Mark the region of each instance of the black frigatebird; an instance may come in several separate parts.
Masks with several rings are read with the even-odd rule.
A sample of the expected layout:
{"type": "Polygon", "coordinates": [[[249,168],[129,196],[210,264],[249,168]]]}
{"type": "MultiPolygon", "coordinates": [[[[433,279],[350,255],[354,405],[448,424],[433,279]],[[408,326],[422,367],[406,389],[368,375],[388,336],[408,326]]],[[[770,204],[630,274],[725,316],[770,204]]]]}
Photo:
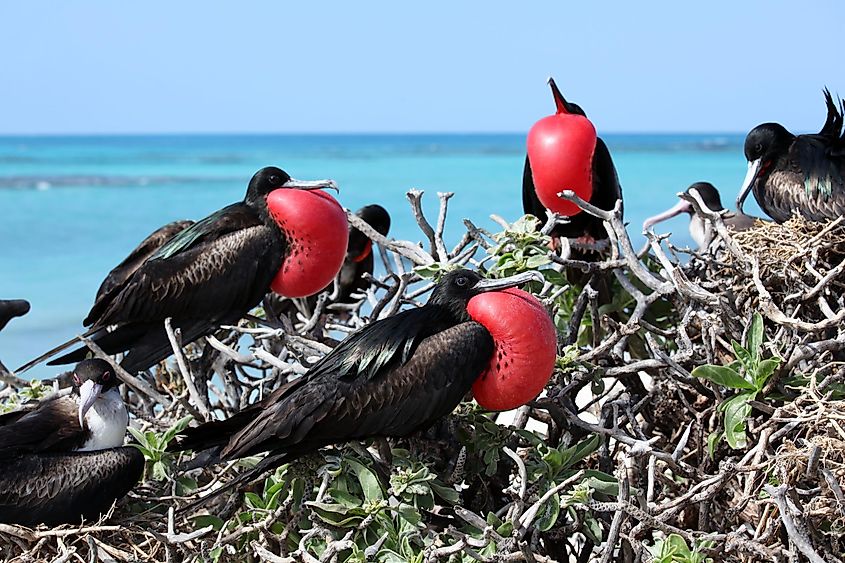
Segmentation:
{"type": "MultiPolygon", "coordinates": [[[[258,171],[250,181],[243,201],[227,206],[178,233],[154,252],[121,283],[99,296],[83,323],[95,332],[92,337],[107,354],[128,351],[121,364],[129,373],[147,369],[170,355],[172,351],[163,324],[166,318],[171,317],[173,327],[181,329],[183,342],[188,343],[210,333],[222,324],[235,323],[261,300],[284,272],[286,288],[325,279],[312,293],[324,287],[339,269],[346,246],[347,230],[345,215],[334,200],[325,193],[304,199],[288,192],[335,187],[334,181],[326,180],[305,182],[293,179],[280,168],[267,167],[258,171]],[[342,236],[319,247],[311,233],[301,233],[303,217],[315,224],[312,228],[319,229],[333,217],[328,217],[324,207],[333,205],[342,217],[342,236]],[[288,206],[283,212],[267,204],[270,197],[288,206]]],[[[49,366],[82,360],[88,352],[84,347],[51,361],[49,366]]]]}
{"type": "MultiPolygon", "coordinates": [[[[364,278],[364,274],[372,274],[374,270],[374,255],[372,251],[372,240],[363,233],[350,225],[349,239],[346,257],[337,278],[339,286],[337,303],[351,303],[355,301],[351,296],[355,293],[359,293],[369,288],[369,282],[364,278]]],[[[365,221],[379,233],[385,236],[389,233],[391,221],[390,215],[381,205],[371,204],[357,210],[356,215],[365,221]]]]}
{"type": "Polygon", "coordinates": [[[122,447],[129,416],[117,388],[119,381],[108,363],[98,359],[82,361],[73,371],[73,393],[45,399],[32,408],[16,411],[0,416],[0,522],[31,525],[41,523],[51,525],[77,521],[82,517],[92,519],[108,509],[113,502],[126,494],[139,479],[143,470],[144,456],[135,447],[122,447]]]}
{"type": "MultiPolygon", "coordinates": [[[[691,236],[700,249],[704,251],[712,236],[709,222],[695,213],[693,206],[688,200],[682,198],[675,206],[659,214],[646,219],[643,224],[643,231],[650,229],[653,225],[669,219],[682,213],[687,213],[690,217],[689,231],[691,236]]],[[[697,192],[708,209],[715,212],[724,210],[718,190],[710,182],[696,182],[688,187],[683,193],[688,195],[693,191],[697,192]]],[[[761,219],[741,213],[727,212],[722,218],[727,227],[735,231],[743,231],[751,227],[761,219]]]]}
{"type": "Polygon", "coordinates": [[[121,285],[157,250],[165,243],[180,232],[194,224],[192,220],[179,220],[167,224],[159,228],[148,236],[121,262],[109,272],[99,288],[96,295],[95,302],[115,287],[121,285]]]}
{"type": "MultiPolygon", "coordinates": [[[[589,200],[591,204],[603,210],[609,211],[613,209],[617,201],[622,199],[622,191],[611,155],[605,143],[600,137],[596,137],[591,162],[571,163],[571,165],[589,168],[592,173],[592,194],[589,200]]],[[[568,223],[557,225],[551,233],[552,237],[566,237],[588,245],[609,238],[601,219],[582,211],[568,219],[568,223]]],[[[547,217],[546,208],[537,196],[532,167],[540,164],[530,162],[529,155],[526,155],[523,174],[522,190],[523,208],[524,212],[535,216],[545,223],[547,217]]],[[[577,104],[566,101],[552,78],[548,80],[557,106],[570,114],[586,117],[584,110],[577,104]]],[[[574,148],[562,142],[558,148],[562,157],[574,148]]],[[[584,259],[590,257],[590,253],[577,252],[573,259],[584,259]]],[[[559,191],[570,188],[561,184],[559,191]]]]}
{"type": "Polygon", "coordinates": [[[744,152],[749,163],[748,171],[737,199],[737,207],[742,213],[742,204],[751,190],[763,211],[779,223],[787,221],[796,213],[811,221],[819,221],[837,218],[845,214],[845,136],[843,132],[843,105],[841,99],[837,108],[829,91],[825,88],[824,93],[827,110],[826,122],[818,134],[793,135],[779,123],[765,123],[751,130],[745,139],[744,152]]]}
{"type": "Polygon", "coordinates": [[[22,316],[28,313],[30,309],[30,305],[28,301],[20,299],[13,300],[0,300],[0,330],[2,330],[11,319],[17,317],[22,316]]]}
{"type": "MultiPolygon", "coordinates": [[[[344,340],[303,376],[284,385],[263,400],[226,420],[210,422],[185,430],[172,447],[176,450],[217,448],[208,459],[216,462],[268,451],[272,453],[255,469],[260,472],[327,445],[371,437],[401,437],[425,428],[454,409],[489,365],[494,363],[499,383],[516,374],[517,365],[528,366],[524,373],[536,379],[542,378],[539,389],[548,381],[554,361],[555,337],[551,327],[551,364],[541,368],[536,352],[520,353],[537,341],[537,317],[500,314],[483,323],[472,319],[467,304],[476,296],[508,287],[543,278],[535,271],[497,280],[487,280],[467,269],[448,273],[436,286],[427,304],[371,323],[344,340]],[[501,326],[506,326],[506,346],[500,349],[501,326]]],[[[551,326],[547,313],[543,310],[544,320],[551,326]]],[[[519,386],[527,384],[526,379],[520,379],[519,386]]]]}

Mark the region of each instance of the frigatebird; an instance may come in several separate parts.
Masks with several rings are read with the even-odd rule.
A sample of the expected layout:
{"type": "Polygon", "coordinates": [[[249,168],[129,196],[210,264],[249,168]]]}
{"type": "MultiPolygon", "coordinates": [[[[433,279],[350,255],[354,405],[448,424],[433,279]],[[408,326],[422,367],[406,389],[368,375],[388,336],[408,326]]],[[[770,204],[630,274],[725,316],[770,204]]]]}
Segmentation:
{"type": "MultiPolygon", "coordinates": [[[[622,199],[622,191],[614,164],[608,148],[600,137],[596,137],[595,146],[591,162],[580,163],[586,168],[590,168],[592,172],[592,194],[589,203],[603,210],[609,211],[613,209],[617,201],[622,199]]],[[[569,218],[567,223],[557,225],[551,233],[552,237],[564,237],[588,244],[608,239],[607,233],[602,220],[585,212],[581,212],[569,218]]],[[[531,214],[545,222],[547,218],[546,209],[538,197],[535,189],[532,163],[526,154],[523,174],[522,191],[523,209],[526,214],[531,214]]],[[[568,113],[585,117],[586,113],[578,104],[567,101],[560,92],[553,79],[548,79],[556,104],[565,108],[568,113]]],[[[578,252],[574,259],[585,259],[591,255],[578,252]]],[[[559,149],[563,156],[571,147],[562,144],[559,149]]],[[[560,186],[560,190],[568,189],[568,186],[560,186]]]]}
{"type": "MultiPolygon", "coordinates": [[[[285,171],[275,167],[267,167],[258,171],[249,183],[244,200],[226,207],[183,230],[156,250],[130,275],[98,298],[83,323],[94,331],[92,338],[108,354],[128,351],[120,364],[130,373],[147,369],[170,355],[172,351],[163,323],[170,316],[173,327],[181,329],[183,342],[187,344],[210,333],[222,324],[234,323],[259,303],[281,270],[293,270],[303,278],[320,268],[333,267],[329,279],[335,274],[340,264],[329,266],[321,265],[325,249],[313,249],[311,239],[298,244],[300,234],[291,225],[290,217],[279,217],[276,211],[268,207],[268,199],[278,190],[312,190],[337,187],[332,180],[306,181],[293,180],[285,171]]],[[[81,360],[88,354],[84,347],[51,361],[48,365],[64,364],[81,360]]]]}
{"type": "Polygon", "coordinates": [[[135,447],[122,447],[129,417],[117,387],[119,381],[109,363],[99,359],[89,359],[78,364],[73,372],[73,390],[71,394],[57,395],[43,400],[33,407],[16,411],[0,416],[0,522],[30,525],[40,523],[52,525],[77,521],[82,517],[95,518],[117,499],[125,495],[139,479],[143,470],[144,456],[135,447]]]}
{"type": "MultiPolygon", "coordinates": [[[[704,250],[712,237],[709,222],[695,213],[692,203],[684,197],[675,206],[657,215],[647,218],[643,224],[643,231],[650,229],[653,225],[669,219],[682,213],[686,213],[690,215],[689,233],[701,251],[704,250]]],[[[700,195],[701,199],[710,211],[718,212],[724,210],[718,190],[710,182],[696,182],[689,186],[683,193],[689,196],[692,191],[696,191],[700,195]]],[[[735,231],[743,231],[753,226],[760,219],[742,213],[728,212],[723,215],[723,220],[726,226],[735,231]]]]}
{"type": "Polygon", "coordinates": [[[17,317],[22,316],[28,313],[30,309],[30,305],[28,301],[20,299],[13,300],[0,300],[0,330],[2,330],[11,319],[17,317]]]}
{"type": "Polygon", "coordinates": [[[491,362],[498,342],[494,342],[494,334],[501,334],[501,325],[507,325],[507,344],[510,355],[499,353],[496,365],[500,378],[506,380],[519,362],[527,362],[527,373],[546,382],[550,374],[535,364],[537,354],[526,354],[518,361],[520,344],[533,344],[537,337],[537,319],[501,315],[486,324],[473,320],[466,307],[474,296],[543,278],[535,271],[496,280],[488,280],[467,269],[447,273],[436,286],[427,304],[371,323],[349,336],[301,377],[287,383],[262,400],[226,420],[210,422],[185,430],[171,446],[175,451],[215,449],[206,459],[217,462],[268,451],[272,453],[255,470],[261,472],[327,445],[371,437],[401,437],[425,428],[454,409],[491,362]]]}
{"type": "MultiPolygon", "coordinates": [[[[337,303],[350,303],[357,301],[351,297],[353,293],[359,293],[369,288],[369,282],[365,279],[364,274],[372,274],[374,270],[374,258],[371,239],[359,230],[350,225],[349,239],[346,258],[337,278],[339,286],[337,303]]],[[[391,221],[390,215],[381,205],[371,204],[358,209],[355,214],[366,222],[379,233],[385,236],[389,233],[391,221]]]]}
{"type": "Polygon", "coordinates": [[[144,239],[127,257],[108,273],[97,292],[95,302],[115,287],[121,285],[153,254],[164,244],[180,232],[194,224],[192,220],[177,220],[162,226],[144,239]]]}
{"type": "Polygon", "coordinates": [[[824,93],[827,110],[826,121],[819,133],[794,135],[779,123],[766,123],[753,128],[746,137],[744,150],[748,165],[748,171],[737,199],[737,209],[742,212],[742,204],[751,190],[763,211],[779,223],[787,221],[796,213],[811,221],[820,221],[837,218],[845,214],[845,135],[843,131],[843,103],[840,99],[838,109],[829,91],[825,88],[824,93]]]}

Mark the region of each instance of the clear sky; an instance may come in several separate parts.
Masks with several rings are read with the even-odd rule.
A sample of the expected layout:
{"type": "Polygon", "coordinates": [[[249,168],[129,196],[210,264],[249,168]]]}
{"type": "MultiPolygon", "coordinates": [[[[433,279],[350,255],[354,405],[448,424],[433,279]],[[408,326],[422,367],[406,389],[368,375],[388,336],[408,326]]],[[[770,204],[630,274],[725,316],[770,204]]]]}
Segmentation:
{"type": "Polygon", "coordinates": [[[426,0],[421,2],[211,1],[75,2],[27,0],[0,3],[0,134],[207,132],[521,132],[554,108],[544,80],[552,74],[567,97],[581,104],[602,132],[695,131],[744,132],[760,122],[775,120],[794,130],[817,130],[823,121],[822,86],[845,95],[842,30],[845,23],[845,2],[722,1],[691,2],[562,2],[426,0]]]}

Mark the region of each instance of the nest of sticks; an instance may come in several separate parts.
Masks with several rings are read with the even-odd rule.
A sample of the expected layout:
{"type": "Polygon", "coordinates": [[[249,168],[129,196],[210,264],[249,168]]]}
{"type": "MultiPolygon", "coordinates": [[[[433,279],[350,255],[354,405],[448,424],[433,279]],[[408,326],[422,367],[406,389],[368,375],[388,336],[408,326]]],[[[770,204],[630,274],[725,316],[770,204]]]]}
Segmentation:
{"type": "MultiPolygon", "coordinates": [[[[258,506],[270,480],[252,485],[251,496],[229,493],[198,507],[192,503],[244,471],[239,463],[182,473],[176,469],[181,459],[151,461],[145,479],[100,522],[50,529],[0,525],[0,555],[4,561],[326,561],[395,561],[415,557],[428,561],[811,561],[842,562],[845,549],[845,381],[842,280],[845,228],[840,221],[814,225],[795,219],[783,225],[767,224],[736,234],[696,199],[693,206],[712,224],[713,241],[706,253],[676,248],[667,237],[648,232],[648,247],[637,253],[628,237],[620,210],[598,210],[569,193],[563,195],[605,221],[611,243],[600,261],[576,262],[545,246],[557,217],[533,230],[500,221],[503,231],[495,235],[465,220],[466,231],[450,251],[443,237],[449,194],[440,194],[440,213],[434,226],[422,215],[421,192],[410,191],[410,205],[425,242],[387,240],[351,215],[349,220],[378,243],[385,271],[356,306],[331,306],[331,295],[272,327],[249,318],[201,342],[184,347],[173,333],[175,358],[150,373],[125,380],[133,427],[159,436],[188,414],[199,420],[228,416],[302,372],[336,343],[336,336],[425,299],[432,273],[462,264],[502,273],[531,265],[547,272],[548,282],[534,292],[547,303],[560,329],[559,364],[539,399],[507,416],[484,413],[466,404],[426,435],[390,442],[407,461],[387,464],[378,444],[352,444],[319,452],[274,475],[283,485],[273,502],[258,506]],[[762,386],[746,397],[742,419],[745,440],[732,444],[725,441],[726,404],[744,392],[693,374],[704,365],[736,365],[736,343],[748,343],[755,312],[762,316],[759,358],[781,358],[762,386]],[[370,467],[386,503],[370,514],[332,521],[324,510],[339,488],[360,493],[345,467],[370,467]],[[436,496],[410,525],[396,507],[407,498],[400,493],[403,478],[424,473],[454,492],[452,502],[436,496]],[[576,270],[589,281],[583,286],[568,285],[565,273],[576,270]]],[[[28,385],[6,371],[0,399],[28,385]]]]}

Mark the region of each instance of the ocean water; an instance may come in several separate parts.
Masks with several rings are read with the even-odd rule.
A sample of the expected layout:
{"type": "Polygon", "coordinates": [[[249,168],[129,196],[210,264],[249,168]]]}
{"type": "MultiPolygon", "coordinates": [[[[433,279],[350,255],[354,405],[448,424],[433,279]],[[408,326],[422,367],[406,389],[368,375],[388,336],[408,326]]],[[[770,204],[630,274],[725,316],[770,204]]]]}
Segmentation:
{"type": "MultiPolygon", "coordinates": [[[[427,135],[173,136],[0,137],[0,299],[27,298],[33,306],[29,315],[12,321],[0,335],[0,359],[12,369],[84,330],[81,323],[105,274],[155,228],[170,221],[185,218],[198,219],[223,206],[241,199],[250,176],[263,165],[278,165],[299,179],[333,178],[340,184],[340,203],[353,210],[375,201],[388,209],[393,217],[392,237],[422,240],[404,195],[410,187],[425,190],[425,208],[432,222],[437,218],[437,191],[453,191],[447,226],[447,242],[456,243],[463,231],[462,218],[492,229],[491,212],[513,221],[522,214],[520,190],[524,152],[524,135],[427,135]]],[[[645,218],[676,203],[675,194],[695,181],[708,180],[722,190],[724,203],[730,207],[746,171],[741,135],[605,135],[623,185],[626,219],[635,244],[643,243],[640,226],[645,218]]],[[[677,244],[690,244],[686,219],[676,218],[663,226],[677,244]]],[[[30,371],[34,377],[54,376],[56,369],[41,366],[30,371]]]]}

